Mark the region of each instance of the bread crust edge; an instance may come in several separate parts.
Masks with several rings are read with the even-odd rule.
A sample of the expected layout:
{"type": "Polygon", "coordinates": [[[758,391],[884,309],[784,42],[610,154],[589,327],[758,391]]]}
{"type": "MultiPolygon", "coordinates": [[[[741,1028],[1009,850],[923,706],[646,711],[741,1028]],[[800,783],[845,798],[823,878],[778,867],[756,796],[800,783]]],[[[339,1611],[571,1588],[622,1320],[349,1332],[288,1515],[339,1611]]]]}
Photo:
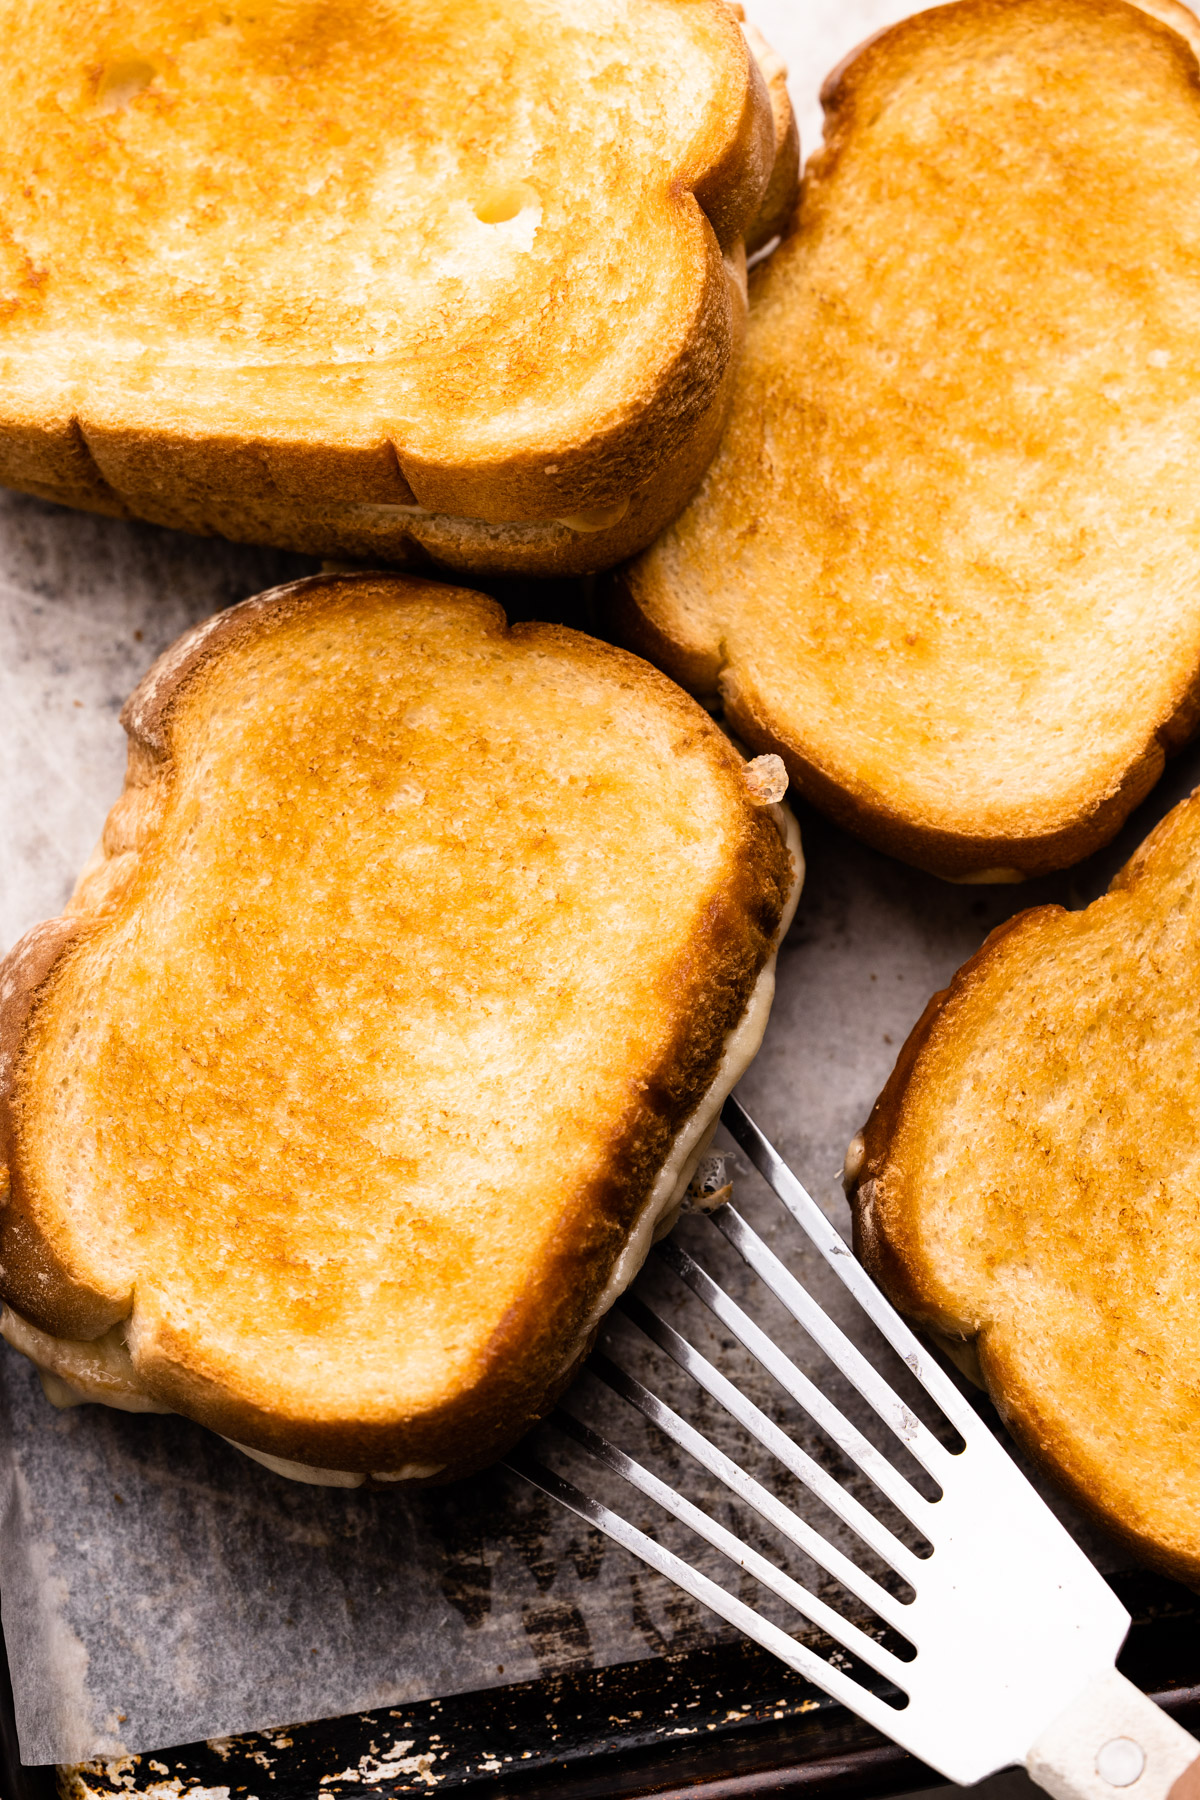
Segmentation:
{"type": "Polygon", "coordinates": [[[1124,767],[1115,785],[1099,781],[1086,802],[1037,831],[966,832],[938,826],[903,811],[865,783],[840,780],[821,764],[817,754],[772,717],[744,681],[731,678],[721,644],[676,629],[646,600],[646,570],[637,562],[613,572],[606,582],[603,607],[606,626],[619,642],[661,668],[699,699],[720,699],[732,729],[756,754],[775,753],[783,759],[793,790],[864,842],[915,867],[954,883],[1015,882],[1068,868],[1111,841],[1131,813],[1157,783],[1168,761],[1194,737],[1200,724],[1200,665],[1177,691],[1164,715],[1150,726],[1139,752],[1124,767]]]}

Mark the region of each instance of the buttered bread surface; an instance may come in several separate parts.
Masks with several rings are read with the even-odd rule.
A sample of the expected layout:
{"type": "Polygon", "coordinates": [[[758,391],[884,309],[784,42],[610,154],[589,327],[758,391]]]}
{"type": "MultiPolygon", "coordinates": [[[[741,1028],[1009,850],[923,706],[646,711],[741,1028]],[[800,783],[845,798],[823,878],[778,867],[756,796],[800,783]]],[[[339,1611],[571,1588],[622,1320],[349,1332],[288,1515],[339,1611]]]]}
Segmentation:
{"type": "Polygon", "coordinates": [[[576,519],[585,538],[707,429],[739,328],[736,263],[774,166],[783,84],[772,98],[731,12],[718,0],[371,0],[287,0],[267,6],[159,0],[4,0],[0,20],[21,50],[0,72],[6,153],[0,195],[0,480],[71,503],[316,550],[402,538],[429,512],[498,523],[576,519]]]}
{"type": "Polygon", "coordinates": [[[1140,1553],[1192,1585],[1200,1579],[1200,1377],[1200,1103],[1195,1076],[1200,992],[1200,795],[1170,812],[1101,899],[1080,913],[1049,906],[1025,912],[994,933],[917,1025],[849,1163],[859,1252],[902,1309],[975,1354],[978,1372],[1006,1421],[1026,1445],[1109,1529],[1131,1540],[1140,1553]]]}
{"type": "MultiPolygon", "coordinates": [[[[1196,723],[1200,664],[1200,388],[1195,377],[1200,318],[1200,75],[1186,38],[1122,0],[967,0],[921,14],[879,37],[830,80],[825,145],[810,161],[794,233],[752,278],[748,341],[729,429],[694,502],[630,571],[621,607],[626,640],[701,694],[720,692],[736,731],[755,748],[777,750],[806,794],[879,846],[943,875],[1006,879],[1067,865],[1110,836],[1196,723]]],[[[1171,22],[1196,26],[1182,8],[1169,8],[1171,22]]]]}
{"type": "Polygon", "coordinates": [[[261,1449],[336,1469],[477,1463],[520,1432],[583,1346],[579,1337],[676,1136],[708,1086],[769,954],[793,871],[776,825],[749,797],[739,756],[694,703],[637,660],[554,626],[507,627],[492,601],[420,582],[368,577],[303,583],[223,616],[164,660],[129,705],[130,782],[78,891],[22,1028],[10,1107],[13,1201],[0,1215],[5,1297],[31,1323],[67,1338],[92,1338],[124,1318],[137,1375],[153,1396],[261,1449]]]}

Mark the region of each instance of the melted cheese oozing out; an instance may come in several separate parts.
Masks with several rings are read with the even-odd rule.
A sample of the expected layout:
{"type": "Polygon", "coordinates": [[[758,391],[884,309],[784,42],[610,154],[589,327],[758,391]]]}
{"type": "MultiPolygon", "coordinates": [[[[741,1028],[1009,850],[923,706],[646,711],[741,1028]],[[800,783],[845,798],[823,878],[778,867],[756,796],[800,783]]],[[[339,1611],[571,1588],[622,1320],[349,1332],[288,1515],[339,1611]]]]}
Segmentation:
{"type": "MultiPolygon", "coordinates": [[[[306,1484],[336,1487],[360,1487],[368,1477],[360,1473],[319,1468],[292,1460],[275,1456],[230,1439],[223,1440],[258,1463],[285,1478],[306,1484]]],[[[371,1479],[383,1482],[393,1482],[428,1478],[441,1473],[445,1465],[415,1463],[403,1464],[398,1470],[373,1472],[371,1479]]]]}
{"type": "MultiPolygon", "coordinates": [[[[723,1103],[755,1057],[763,1039],[774,994],[777,951],[795,913],[803,881],[804,864],[798,827],[789,809],[777,803],[768,809],[790,852],[795,874],[776,937],[776,948],[759,975],[744,1012],[727,1039],[720,1065],[707,1093],[681,1128],[607,1282],[562,1365],[565,1370],[582,1354],[592,1330],[639,1273],[653,1243],[673,1228],[699,1161],[715,1134],[723,1103]]],[[[0,1315],[0,1336],[37,1366],[46,1397],[59,1409],[92,1402],[131,1412],[170,1412],[142,1387],[126,1344],[124,1322],[92,1342],[64,1339],[45,1333],[6,1305],[0,1315]]],[[[233,1447],[275,1473],[297,1482],[332,1487],[360,1487],[369,1477],[359,1472],[325,1469],[282,1458],[226,1438],[233,1447]]],[[[372,1472],[371,1479],[383,1482],[426,1479],[440,1473],[445,1465],[412,1463],[395,1470],[372,1472]]]]}

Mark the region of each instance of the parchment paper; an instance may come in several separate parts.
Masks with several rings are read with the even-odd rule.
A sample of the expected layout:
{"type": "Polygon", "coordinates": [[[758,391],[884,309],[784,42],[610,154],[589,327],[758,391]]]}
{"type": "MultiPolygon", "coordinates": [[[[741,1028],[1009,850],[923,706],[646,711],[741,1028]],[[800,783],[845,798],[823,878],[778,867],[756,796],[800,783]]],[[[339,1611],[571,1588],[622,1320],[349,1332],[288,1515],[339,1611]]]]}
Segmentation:
{"type": "MultiPolygon", "coordinates": [[[[45,1401],[30,1366],[6,1348],[0,1358],[0,1586],[24,1761],[42,1763],[142,1750],[686,1648],[721,1633],[708,1615],[512,1477],[497,1472],[449,1490],[376,1494],[300,1487],[277,1478],[187,1421],[83,1407],[57,1414],[45,1401]]],[[[120,785],[125,747],[115,714],[150,660],[191,622],[262,588],[312,569],[304,559],[99,519],[0,493],[0,938],[6,948],[30,923],[58,911],[120,785]]],[[[1077,906],[1092,896],[1167,805],[1192,787],[1199,759],[1189,751],[1111,850],[1068,877],[1017,890],[951,888],[871,853],[801,809],[811,873],[798,917],[780,959],[778,997],[762,1054],[741,1087],[742,1097],[840,1225],[847,1219],[835,1172],[925,1000],[1009,911],[1050,898],[1077,906]]],[[[909,9],[867,0],[761,0],[751,13],[787,57],[808,149],[819,132],[816,92],[823,73],[860,38],[909,9]]],[[[743,1168],[738,1198],[771,1236],[779,1219],[743,1168]]],[[[698,1405],[666,1363],[654,1364],[656,1385],[695,1417],[698,1405]]],[[[1075,1519],[1073,1527],[1107,1569],[1125,1560],[1075,1519]]],[[[719,1355],[725,1348],[693,1313],[688,1328],[719,1355]]],[[[629,1503],[627,1515],[647,1525],[651,1512],[629,1503]]],[[[818,1294],[847,1317],[816,1273],[818,1294]]],[[[779,1410],[761,1383],[755,1397],[779,1410]]]]}

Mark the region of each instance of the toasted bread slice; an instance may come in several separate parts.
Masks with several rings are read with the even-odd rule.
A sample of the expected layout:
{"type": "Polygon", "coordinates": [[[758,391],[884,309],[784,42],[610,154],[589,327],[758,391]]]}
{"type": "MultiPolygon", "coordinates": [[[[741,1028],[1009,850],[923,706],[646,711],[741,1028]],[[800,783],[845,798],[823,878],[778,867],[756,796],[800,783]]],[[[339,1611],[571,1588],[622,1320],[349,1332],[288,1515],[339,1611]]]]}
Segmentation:
{"type": "Polygon", "coordinates": [[[1200,1313],[1200,1118],[1196,1050],[1200,993],[1200,790],[1168,815],[1098,901],[1078,914],[1050,906],[1029,910],[998,929],[924,1012],[846,1165],[859,1252],[899,1307],[940,1335],[957,1360],[973,1349],[978,1373],[1011,1429],[1083,1505],[1151,1561],[1194,1585],[1200,1578],[1200,1388],[1200,1313]]]}
{"type": "Polygon", "coordinates": [[[351,1479],[460,1473],[490,1460],[548,1404],[680,1196],[728,1090],[758,1046],[770,1001],[774,948],[799,880],[799,851],[734,748],[691,698],[628,654],[555,626],[515,626],[485,597],[402,577],[317,577],[248,601],[189,634],[157,664],[128,704],[129,780],[65,916],[28,934],[0,970],[1,1129],[11,1191],[0,1213],[0,1282],[11,1340],[84,1396],[180,1410],[255,1451],[351,1479]]]}
{"type": "Polygon", "coordinates": [[[21,48],[0,73],[7,156],[0,178],[0,481],[64,503],[331,556],[399,559],[428,552],[464,566],[551,572],[597,567],[642,545],[683,503],[717,442],[744,301],[738,285],[743,242],[775,221],[797,174],[786,89],[772,66],[770,90],[724,0],[432,0],[388,0],[367,10],[343,0],[197,11],[173,0],[0,1],[0,21],[21,48]]]}
{"type": "Polygon", "coordinates": [[[616,616],[621,636],[701,695],[719,694],[745,742],[783,755],[795,784],[854,831],[915,864],[959,880],[1013,879],[1069,864],[1109,838],[1200,716],[1200,391],[1192,372],[1200,325],[1200,78],[1185,37],[1123,0],[962,0],[897,25],[852,57],[827,93],[827,143],[810,162],[796,229],[752,280],[748,338],[729,430],[694,502],[620,581],[616,616]]]}

